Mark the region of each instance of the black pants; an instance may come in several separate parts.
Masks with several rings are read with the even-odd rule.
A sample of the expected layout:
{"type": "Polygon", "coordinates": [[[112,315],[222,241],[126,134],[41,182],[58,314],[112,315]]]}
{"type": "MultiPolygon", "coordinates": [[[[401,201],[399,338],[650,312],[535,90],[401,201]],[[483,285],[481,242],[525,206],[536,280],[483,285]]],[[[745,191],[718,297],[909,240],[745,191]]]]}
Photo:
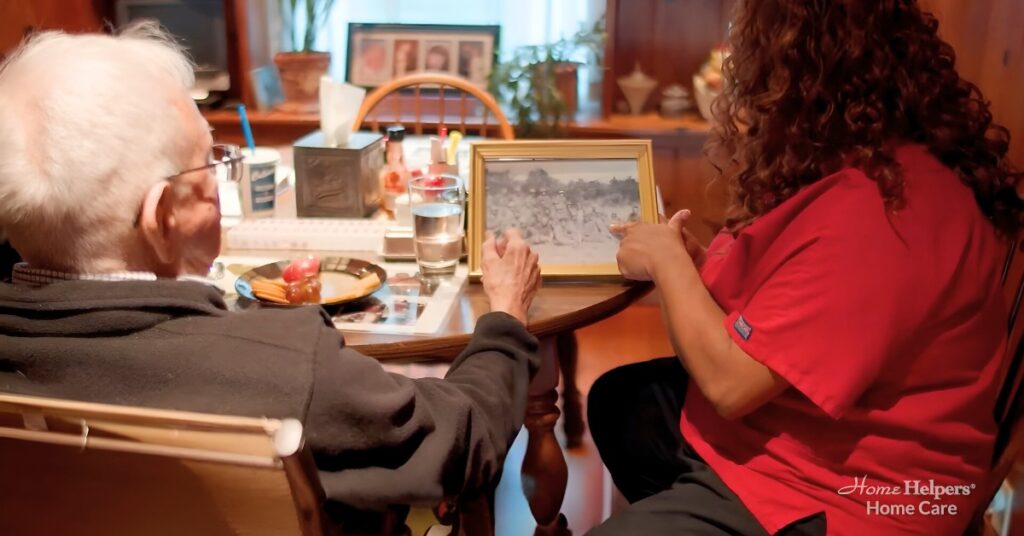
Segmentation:
{"type": "MultiPolygon", "coordinates": [[[[589,533],[595,535],[721,534],[767,536],[766,532],[739,499],[686,443],[679,431],[679,420],[689,377],[676,357],[670,357],[620,367],[605,374],[594,383],[588,398],[588,420],[592,436],[616,486],[631,504],[630,508],[616,515],[589,533]]],[[[823,513],[796,522],[776,534],[787,536],[824,536],[826,525],[823,513]]]]}
{"type": "Polygon", "coordinates": [[[9,282],[11,279],[13,266],[21,260],[18,254],[9,243],[0,237],[0,282],[9,282]]]}

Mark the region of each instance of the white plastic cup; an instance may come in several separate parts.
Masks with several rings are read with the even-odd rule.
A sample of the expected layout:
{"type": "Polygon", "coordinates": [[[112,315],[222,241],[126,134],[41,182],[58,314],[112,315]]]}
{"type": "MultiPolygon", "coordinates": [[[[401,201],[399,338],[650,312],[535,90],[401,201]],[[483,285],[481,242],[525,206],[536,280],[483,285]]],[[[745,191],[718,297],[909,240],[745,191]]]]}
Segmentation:
{"type": "Polygon", "coordinates": [[[254,152],[246,148],[241,150],[243,157],[243,172],[240,185],[242,218],[258,218],[273,217],[275,212],[277,167],[281,157],[277,150],[266,147],[256,147],[254,152]]]}

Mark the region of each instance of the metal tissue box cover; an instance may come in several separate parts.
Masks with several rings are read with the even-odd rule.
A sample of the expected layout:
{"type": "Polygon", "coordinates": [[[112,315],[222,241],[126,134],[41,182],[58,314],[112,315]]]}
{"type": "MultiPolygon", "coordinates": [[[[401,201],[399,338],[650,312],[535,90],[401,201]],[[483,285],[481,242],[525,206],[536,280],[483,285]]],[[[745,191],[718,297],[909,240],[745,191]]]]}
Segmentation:
{"type": "Polygon", "coordinates": [[[353,133],[345,146],[336,147],[325,146],[322,131],[316,131],[294,142],[294,160],[296,176],[296,204],[298,217],[361,218],[373,213],[378,207],[380,197],[378,173],[384,162],[382,135],[362,132],[353,133]]]}

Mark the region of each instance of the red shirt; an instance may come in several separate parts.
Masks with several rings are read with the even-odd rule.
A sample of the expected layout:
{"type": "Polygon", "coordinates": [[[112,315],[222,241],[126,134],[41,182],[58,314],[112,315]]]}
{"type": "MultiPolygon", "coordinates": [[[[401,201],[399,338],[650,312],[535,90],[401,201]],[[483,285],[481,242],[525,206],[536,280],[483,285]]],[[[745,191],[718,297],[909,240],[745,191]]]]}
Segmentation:
{"type": "Polygon", "coordinates": [[[906,207],[895,213],[886,209],[876,184],[859,171],[848,168],[807,187],[732,238],[727,232],[714,239],[701,274],[713,297],[728,315],[723,326],[745,352],[786,379],[792,387],[745,417],[732,421],[723,419],[691,381],[680,422],[683,435],[771,534],[799,518],[825,511],[829,534],[960,534],[981,501],[996,431],[992,409],[1004,371],[1007,314],[1000,288],[999,269],[1006,249],[978,207],[969,188],[921,146],[908,146],[897,151],[905,179],[906,207]]]}

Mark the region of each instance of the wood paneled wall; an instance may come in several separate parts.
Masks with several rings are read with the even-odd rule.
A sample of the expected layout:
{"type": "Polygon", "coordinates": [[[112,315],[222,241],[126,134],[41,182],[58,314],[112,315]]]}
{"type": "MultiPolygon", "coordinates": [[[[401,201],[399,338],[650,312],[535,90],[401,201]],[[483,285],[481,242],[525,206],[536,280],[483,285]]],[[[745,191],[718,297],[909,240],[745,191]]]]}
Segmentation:
{"type": "MultiPolygon", "coordinates": [[[[106,29],[115,20],[116,0],[0,0],[0,57],[18,45],[27,33],[38,30],[59,29],[69,32],[94,32],[106,29]]],[[[271,63],[271,33],[268,26],[268,14],[276,11],[276,0],[223,0],[228,50],[228,67],[232,82],[227,98],[238,99],[250,106],[256,104],[250,81],[250,73],[252,69],[271,63]]]]}
{"type": "Polygon", "coordinates": [[[256,99],[251,78],[252,70],[273,63],[273,54],[277,47],[273,46],[272,40],[276,37],[271,28],[271,16],[277,16],[277,0],[225,0],[226,21],[227,27],[232,88],[230,96],[241,100],[249,108],[256,108],[256,99]]]}
{"type": "Polygon", "coordinates": [[[1010,158],[1019,167],[1024,168],[1024,0],[921,0],[922,6],[932,11],[940,21],[940,33],[957,51],[957,68],[962,76],[978,85],[985,97],[991,101],[995,120],[1010,129],[1012,138],[1010,158]]]}
{"type": "Polygon", "coordinates": [[[98,31],[103,28],[106,20],[112,19],[113,11],[113,0],[1,0],[0,5],[0,57],[19,44],[27,33],[34,30],[51,29],[60,29],[70,32],[81,32],[98,31]]]}

